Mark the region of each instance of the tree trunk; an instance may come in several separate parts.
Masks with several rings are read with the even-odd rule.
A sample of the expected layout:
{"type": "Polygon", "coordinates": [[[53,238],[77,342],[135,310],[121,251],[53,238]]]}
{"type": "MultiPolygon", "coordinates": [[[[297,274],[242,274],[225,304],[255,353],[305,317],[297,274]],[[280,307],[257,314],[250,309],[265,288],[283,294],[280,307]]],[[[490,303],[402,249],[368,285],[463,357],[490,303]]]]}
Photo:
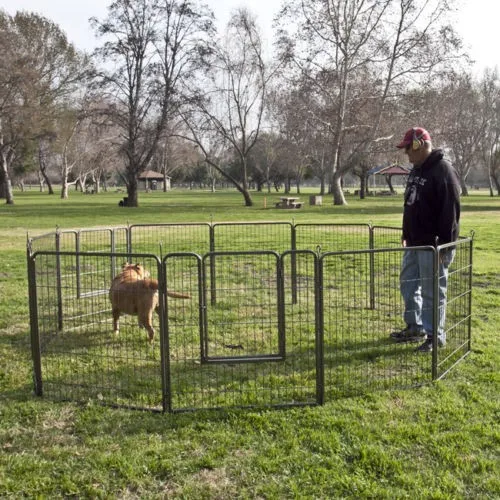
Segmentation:
{"type": "Polygon", "coordinates": [[[137,178],[133,175],[128,177],[127,190],[128,199],[127,206],[130,207],[138,207],[138,185],[137,178]]]}
{"type": "Polygon", "coordinates": [[[498,178],[497,178],[495,174],[492,174],[490,177],[494,184],[496,188],[497,192],[497,196],[500,196],[500,182],[498,178]]]}
{"type": "Polygon", "coordinates": [[[362,174],[360,176],[360,188],[359,195],[360,199],[365,199],[366,187],[366,176],[362,174]]]}
{"type": "Polygon", "coordinates": [[[61,199],[68,199],[68,167],[65,159],[63,159],[63,165],[61,175],[62,188],[61,191],[61,199]]]}
{"type": "Polygon", "coordinates": [[[6,204],[13,205],[14,201],[11,181],[8,170],[8,161],[4,153],[2,151],[1,158],[0,181],[0,187],[2,198],[6,198],[6,204]]]}
{"type": "Polygon", "coordinates": [[[468,196],[469,194],[467,186],[465,180],[461,178],[460,181],[462,191],[461,195],[464,196],[468,196]]]}
{"type": "Polygon", "coordinates": [[[43,149],[41,141],[40,140],[38,153],[39,155],[39,169],[40,173],[48,187],[48,194],[53,196],[54,192],[54,191],[51,183],[46,171],[47,169],[47,164],[44,150],[43,149]]]}
{"type": "Polygon", "coordinates": [[[44,192],[45,186],[44,188],[44,184],[45,182],[41,172],[39,170],[37,174],[38,174],[39,186],[39,192],[44,192]]]}
{"type": "Polygon", "coordinates": [[[385,178],[387,184],[391,193],[391,194],[395,194],[395,190],[392,184],[392,175],[386,175],[385,178]]]}
{"type": "Polygon", "coordinates": [[[334,205],[343,205],[347,204],[344,195],[342,188],[341,182],[342,178],[341,174],[337,171],[334,172],[332,183],[332,188],[334,205]]]}
{"type": "Polygon", "coordinates": [[[108,190],[108,186],[106,177],[106,173],[103,171],[101,171],[99,177],[98,175],[98,179],[102,179],[102,188],[104,192],[107,192],[108,190]]]}
{"type": "Polygon", "coordinates": [[[324,175],[321,175],[320,180],[320,190],[319,194],[323,196],[324,194],[325,196],[325,190],[326,186],[325,177],[324,175]]]}
{"type": "Polygon", "coordinates": [[[6,185],[5,178],[3,170],[4,169],[0,169],[0,199],[5,199],[6,197],[6,185]]]}
{"type": "Polygon", "coordinates": [[[167,177],[168,177],[167,173],[168,161],[166,157],[164,157],[164,162],[162,170],[163,178],[163,192],[166,193],[167,191],[167,177]]]}
{"type": "Polygon", "coordinates": [[[249,190],[245,190],[242,194],[243,194],[245,202],[245,206],[248,207],[249,207],[253,206],[253,202],[249,192],[247,191],[249,190]]]}
{"type": "Polygon", "coordinates": [[[50,180],[45,172],[42,172],[42,175],[44,179],[44,181],[47,185],[48,191],[49,196],[54,194],[54,191],[50,180]]]}

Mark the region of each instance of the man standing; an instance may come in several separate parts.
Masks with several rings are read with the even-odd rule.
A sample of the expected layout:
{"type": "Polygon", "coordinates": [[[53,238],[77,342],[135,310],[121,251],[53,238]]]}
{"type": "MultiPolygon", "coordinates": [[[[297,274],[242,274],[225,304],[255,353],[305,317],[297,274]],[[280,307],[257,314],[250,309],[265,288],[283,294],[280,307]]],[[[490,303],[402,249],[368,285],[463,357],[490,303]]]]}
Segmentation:
{"type": "MultiPolygon", "coordinates": [[[[404,319],[407,325],[403,330],[391,333],[391,338],[397,342],[413,342],[426,339],[418,348],[418,352],[432,352],[434,331],[433,322],[433,275],[434,259],[433,252],[413,250],[412,247],[441,245],[455,241],[458,237],[460,212],[460,185],[457,173],[440,149],[433,149],[430,135],[424,128],[416,127],[407,131],[403,139],[396,147],[404,150],[413,166],[408,178],[404,198],[403,228],[402,243],[406,249],[403,256],[400,277],[400,288],[405,306],[404,319]]],[[[453,260],[455,250],[450,248],[440,252],[439,267],[439,319],[437,327],[438,345],[443,346],[446,341],[444,331],[448,269],[453,260]]]]}

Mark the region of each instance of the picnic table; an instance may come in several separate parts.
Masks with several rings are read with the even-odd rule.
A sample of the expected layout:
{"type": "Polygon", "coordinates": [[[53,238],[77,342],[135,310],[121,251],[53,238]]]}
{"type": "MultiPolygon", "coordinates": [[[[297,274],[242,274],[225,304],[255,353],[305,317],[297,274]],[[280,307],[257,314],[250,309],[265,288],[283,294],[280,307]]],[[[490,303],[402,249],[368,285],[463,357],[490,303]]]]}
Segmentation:
{"type": "Polygon", "coordinates": [[[303,203],[298,197],[281,197],[280,199],[281,201],[276,203],[276,208],[291,209],[297,209],[302,207],[303,203]]]}

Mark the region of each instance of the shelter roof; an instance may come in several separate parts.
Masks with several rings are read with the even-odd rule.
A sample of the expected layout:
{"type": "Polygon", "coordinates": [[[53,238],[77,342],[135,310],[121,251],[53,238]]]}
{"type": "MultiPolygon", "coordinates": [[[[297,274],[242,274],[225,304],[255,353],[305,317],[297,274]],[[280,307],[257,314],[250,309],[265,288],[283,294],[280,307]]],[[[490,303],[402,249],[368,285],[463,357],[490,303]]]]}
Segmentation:
{"type": "Polygon", "coordinates": [[[397,164],[394,164],[386,166],[378,166],[371,169],[368,172],[369,175],[383,174],[388,175],[408,175],[411,169],[411,166],[405,166],[397,164]]]}
{"type": "MultiPolygon", "coordinates": [[[[154,180],[158,180],[163,181],[164,177],[161,173],[150,170],[145,170],[145,171],[141,173],[138,177],[138,179],[143,180],[147,179],[154,180]]],[[[168,175],[167,178],[169,178],[168,175]]]]}

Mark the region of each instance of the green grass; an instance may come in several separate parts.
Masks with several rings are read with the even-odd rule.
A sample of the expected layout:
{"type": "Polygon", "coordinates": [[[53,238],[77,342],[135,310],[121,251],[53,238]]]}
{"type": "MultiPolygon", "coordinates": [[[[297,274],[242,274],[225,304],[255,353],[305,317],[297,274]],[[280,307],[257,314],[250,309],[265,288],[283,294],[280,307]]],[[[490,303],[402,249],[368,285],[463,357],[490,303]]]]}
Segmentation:
{"type": "MultiPolygon", "coordinates": [[[[227,191],[218,193],[181,191],[141,194],[139,209],[118,208],[119,193],[84,195],[71,193],[69,201],[34,191],[16,194],[16,205],[0,207],[0,497],[60,497],[235,498],[499,498],[500,492],[498,405],[499,386],[500,262],[497,255],[500,244],[500,199],[476,193],[462,200],[462,235],[474,230],[473,352],[443,380],[417,389],[367,392],[360,396],[331,399],[324,406],[276,410],[201,411],[187,414],[156,414],[104,407],[90,400],[82,404],[57,402],[32,396],[25,244],[27,231],[31,236],[60,229],[117,226],[143,223],[253,221],[364,223],[399,226],[401,219],[401,196],[359,200],[349,196],[347,206],[334,207],[326,196],[323,205],[287,211],[272,208],[279,194],[254,194],[255,207],[245,209],[240,195],[227,191]]],[[[143,371],[151,368],[150,359],[145,353],[143,371]]],[[[138,342],[138,352],[145,347],[138,342]]]]}

